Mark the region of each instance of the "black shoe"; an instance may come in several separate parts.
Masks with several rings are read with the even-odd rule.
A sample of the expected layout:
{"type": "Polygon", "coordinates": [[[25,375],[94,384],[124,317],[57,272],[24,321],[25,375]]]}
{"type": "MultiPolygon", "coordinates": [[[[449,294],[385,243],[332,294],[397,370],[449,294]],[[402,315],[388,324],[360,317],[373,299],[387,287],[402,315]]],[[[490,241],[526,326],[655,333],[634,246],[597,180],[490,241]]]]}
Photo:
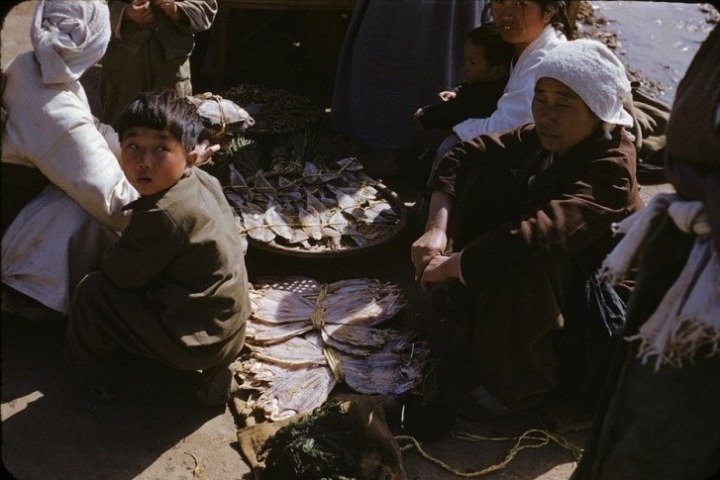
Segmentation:
{"type": "Polygon", "coordinates": [[[201,405],[209,407],[220,406],[227,404],[233,394],[239,387],[234,377],[234,373],[226,363],[209,369],[203,370],[196,391],[196,399],[201,405]]]}

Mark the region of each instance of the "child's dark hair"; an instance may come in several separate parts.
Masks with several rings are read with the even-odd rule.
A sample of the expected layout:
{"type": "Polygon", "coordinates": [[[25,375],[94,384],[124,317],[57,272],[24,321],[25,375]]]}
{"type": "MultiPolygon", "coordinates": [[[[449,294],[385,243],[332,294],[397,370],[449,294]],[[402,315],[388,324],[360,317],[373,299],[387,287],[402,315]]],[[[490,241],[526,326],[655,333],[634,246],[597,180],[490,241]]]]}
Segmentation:
{"type": "Polygon", "coordinates": [[[139,94],[124,110],[118,121],[118,133],[121,141],[127,130],[137,127],[143,127],[158,130],[167,131],[179,140],[186,151],[189,152],[195,148],[204,129],[201,118],[194,105],[171,89],[163,89],[139,94]]]}
{"type": "Polygon", "coordinates": [[[499,65],[509,67],[511,61],[514,54],[514,45],[508,43],[503,40],[495,23],[486,23],[471,30],[466,36],[467,40],[477,47],[482,48],[484,56],[490,66],[494,66],[499,65]]]}

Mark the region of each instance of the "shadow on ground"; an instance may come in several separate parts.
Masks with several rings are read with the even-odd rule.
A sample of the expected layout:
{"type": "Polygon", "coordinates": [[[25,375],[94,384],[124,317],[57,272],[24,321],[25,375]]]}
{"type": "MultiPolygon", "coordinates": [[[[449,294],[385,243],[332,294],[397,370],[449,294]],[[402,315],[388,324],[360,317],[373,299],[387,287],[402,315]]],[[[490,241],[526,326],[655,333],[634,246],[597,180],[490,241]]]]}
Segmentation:
{"type": "MultiPolygon", "coordinates": [[[[77,381],[63,359],[64,325],[38,325],[19,318],[4,315],[2,322],[2,452],[4,466],[15,479],[82,479],[125,480],[142,476],[152,463],[205,424],[225,412],[223,408],[208,409],[199,407],[194,401],[193,390],[196,372],[178,372],[138,358],[127,358],[125,371],[118,382],[122,397],[116,403],[99,406],[77,381]]],[[[174,465],[169,465],[164,475],[155,478],[191,478],[195,461],[189,452],[184,458],[175,458],[174,465]]]]}

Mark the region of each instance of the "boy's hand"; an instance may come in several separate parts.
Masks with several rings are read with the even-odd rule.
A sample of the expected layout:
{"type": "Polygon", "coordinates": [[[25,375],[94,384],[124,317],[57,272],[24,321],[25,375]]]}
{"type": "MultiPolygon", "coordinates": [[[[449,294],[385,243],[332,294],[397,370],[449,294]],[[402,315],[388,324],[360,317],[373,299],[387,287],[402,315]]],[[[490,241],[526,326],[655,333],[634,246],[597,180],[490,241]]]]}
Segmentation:
{"type": "Polygon", "coordinates": [[[439,97],[441,101],[448,101],[455,98],[456,96],[456,92],[452,91],[444,91],[439,93],[439,97]]]}
{"type": "Polygon", "coordinates": [[[129,20],[141,24],[151,23],[154,19],[150,1],[148,0],[134,0],[125,10],[124,16],[129,20]]]}

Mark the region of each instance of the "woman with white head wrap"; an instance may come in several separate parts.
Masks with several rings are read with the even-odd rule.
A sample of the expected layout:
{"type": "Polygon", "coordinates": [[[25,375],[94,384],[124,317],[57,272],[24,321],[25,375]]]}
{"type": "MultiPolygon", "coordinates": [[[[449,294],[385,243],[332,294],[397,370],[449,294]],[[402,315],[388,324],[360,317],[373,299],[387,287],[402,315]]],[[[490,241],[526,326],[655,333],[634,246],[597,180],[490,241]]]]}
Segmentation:
{"type": "Polygon", "coordinates": [[[624,128],[632,123],[621,105],[631,92],[623,65],[602,43],[590,40],[577,40],[558,45],[547,54],[539,65],[532,106],[534,123],[504,134],[481,136],[453,148],[441,161],[435,177],[427,230],[412,246],[411,256],[422,286],[436,285],[463,311],[470,312],[470,348],[473,361],[473,397],[485,407],[498,412],[529,407],[562,382],[582,392],[595,385],[602,374],[602,356],[624,322],[625,304],[608,283],[598,283],[595,275],[602,259],[614,245],[610,226],[642,206],[635,177],[636,159],[632,138],[624,128]]]}
{"type": "Polygon", "coordinates": [[[79,79],[86,70],[102,58],[110,36],[108,9],[103,0],[39,0],[33,18],[30,33],[34,50],[14,58],[4,73],[5,86],[2,101],[7,117],[2,134],[2,264],[3,310],[20,310],[31,301],[17,302],[18,292],[63,315],[67,310],[72,288],[83,275],[96,267],[104,249],[127,224],[127,214],[120,209],[138,196],[126,180],[119,165],[119,145],[117,136],[110,126],[100,124],[92,115],[87,98],[79,79]]]}

